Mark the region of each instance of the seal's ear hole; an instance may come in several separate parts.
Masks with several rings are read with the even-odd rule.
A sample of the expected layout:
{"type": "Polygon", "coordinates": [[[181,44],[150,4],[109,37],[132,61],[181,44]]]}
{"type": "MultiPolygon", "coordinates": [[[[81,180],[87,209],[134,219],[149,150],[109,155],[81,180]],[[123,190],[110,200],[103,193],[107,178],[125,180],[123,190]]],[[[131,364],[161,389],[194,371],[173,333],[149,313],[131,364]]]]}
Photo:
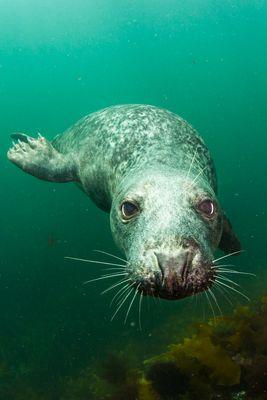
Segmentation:
{"type": "Polygon", "coordinates": [[[223,230],[220,242],[218,247],[225,253],[229,253],[236,252],[241,250],[241,244],[234,232],[231,224],[226,215],[224,213],[223,218],[223,230]]]}

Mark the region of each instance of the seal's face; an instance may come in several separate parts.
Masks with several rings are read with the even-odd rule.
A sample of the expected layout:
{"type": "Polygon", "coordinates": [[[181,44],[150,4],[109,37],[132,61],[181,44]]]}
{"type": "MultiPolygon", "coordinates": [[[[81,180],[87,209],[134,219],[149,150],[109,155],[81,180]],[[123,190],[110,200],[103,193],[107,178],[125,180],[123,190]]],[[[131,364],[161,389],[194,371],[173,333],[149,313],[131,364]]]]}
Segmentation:
{"type": "Polygon", "coordinates": [[[214,277],[212,262],[213,253],[220,240],[222,231],[222,214],[215,195],[210,187],[203,181],[195,181],[189,177],[153,173],[153,175],[130,181],[126,189],[119,193],[113,203],[111,213],[111,227],[115,240],[120,248],[125,252],[127,259],[126,271],[133,284],[142,294],[157,296],[167,299],[180,299],[205,290],[211,285],[214,277]]]}

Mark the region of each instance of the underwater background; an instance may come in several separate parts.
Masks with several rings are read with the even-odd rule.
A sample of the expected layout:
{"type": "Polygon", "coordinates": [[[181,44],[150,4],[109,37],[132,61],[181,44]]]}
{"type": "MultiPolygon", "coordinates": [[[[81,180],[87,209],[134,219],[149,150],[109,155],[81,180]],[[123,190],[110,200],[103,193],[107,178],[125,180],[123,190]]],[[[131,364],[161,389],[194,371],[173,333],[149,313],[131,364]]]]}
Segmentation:
{"type": "Polygon", "coordinates": [[[266,399],[267,349],[266,273],[267,123],[266,93],[267,85],[267,2],[263,0],[218,1],[204,0],[100,0],[96,2],[89,0],[16,0],[9,2],[0,0],[0,168],[1,172],[0,259],[0,400],[71,400],[126,399],[132,400],[215,398],[266,399]],[[22,172],[7,160],[6,153],[11,144],[10,133],[24,132],[34,136],[39,132],[50,140],[85,115],[108,106],[126,103],[144,103],[166,108],[182,116],[196,128],[209,147],[217,169],[220,201],[231,220],[245,252],[231,259],[237,269],[255,273],[256,277],[237,275],[236,280],[251,299],[250,303],[233,291],[229,302],[220,292],[217,297],[223,316],[213,302],[215,320],[209,303],[204,297],[173,302],[145,299],[142,309],[140,330],[137,303],[133,308],[125,325],[126,306],[114,321],[110,321],[114,309],[109,306],[114,293],[100,294],[109,284],[104,281],[83,285],[85,281],[101,276],[102,265],[65,261],[65,255],[111,261],[110,257],[93,253],[95,248],[119,255],[111,237],[108,214],[101,211],[73,184],[56,184],[40,181],[22,172]]]}

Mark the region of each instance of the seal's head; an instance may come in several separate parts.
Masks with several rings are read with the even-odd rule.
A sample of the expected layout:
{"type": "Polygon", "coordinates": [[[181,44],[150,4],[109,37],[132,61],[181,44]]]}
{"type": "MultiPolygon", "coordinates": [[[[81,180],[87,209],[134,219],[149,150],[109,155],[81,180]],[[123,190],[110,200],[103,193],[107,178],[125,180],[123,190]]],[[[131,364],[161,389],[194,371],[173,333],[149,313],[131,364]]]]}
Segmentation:
{"type": "Polygon", "coordinates": [[[127,177],[127,185],[124,181],[113,200],[111,211],[111,227],[115,241],[126,255],[127,259],[126,271],[134,286],[145,295],[151,295],[172,300],[184,298],[205,290],[210,287],[214,279],[213,256],[215,249],[219,246],[224,228],[224,216],[214,192],[206,180],[185,175],[177,175],[177,171],[155,171],[127,177]]]}

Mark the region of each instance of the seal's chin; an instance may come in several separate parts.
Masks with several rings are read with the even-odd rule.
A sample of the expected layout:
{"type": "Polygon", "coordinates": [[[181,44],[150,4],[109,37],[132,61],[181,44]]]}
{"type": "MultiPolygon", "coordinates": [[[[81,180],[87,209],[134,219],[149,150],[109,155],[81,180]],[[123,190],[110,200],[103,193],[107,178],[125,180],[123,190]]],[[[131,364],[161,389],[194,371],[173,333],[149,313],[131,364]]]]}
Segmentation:
{"type": "Polygon", "coordinates": [[[203,260],[198,251],[198,254],[190,255],[179,254],[179,257],[166,257],[161,254],[153,253],[156,255],[157,263],[157,267],[153,268],[143,265],[138,274],[134,274],[132,277],[139,292],[144,295],[158,297],[170,300],[176,300],[195,295],[208,289],[213,283],[215,279],[215,271],[213,267],[212,261],[203,261],[203,260]]]}

